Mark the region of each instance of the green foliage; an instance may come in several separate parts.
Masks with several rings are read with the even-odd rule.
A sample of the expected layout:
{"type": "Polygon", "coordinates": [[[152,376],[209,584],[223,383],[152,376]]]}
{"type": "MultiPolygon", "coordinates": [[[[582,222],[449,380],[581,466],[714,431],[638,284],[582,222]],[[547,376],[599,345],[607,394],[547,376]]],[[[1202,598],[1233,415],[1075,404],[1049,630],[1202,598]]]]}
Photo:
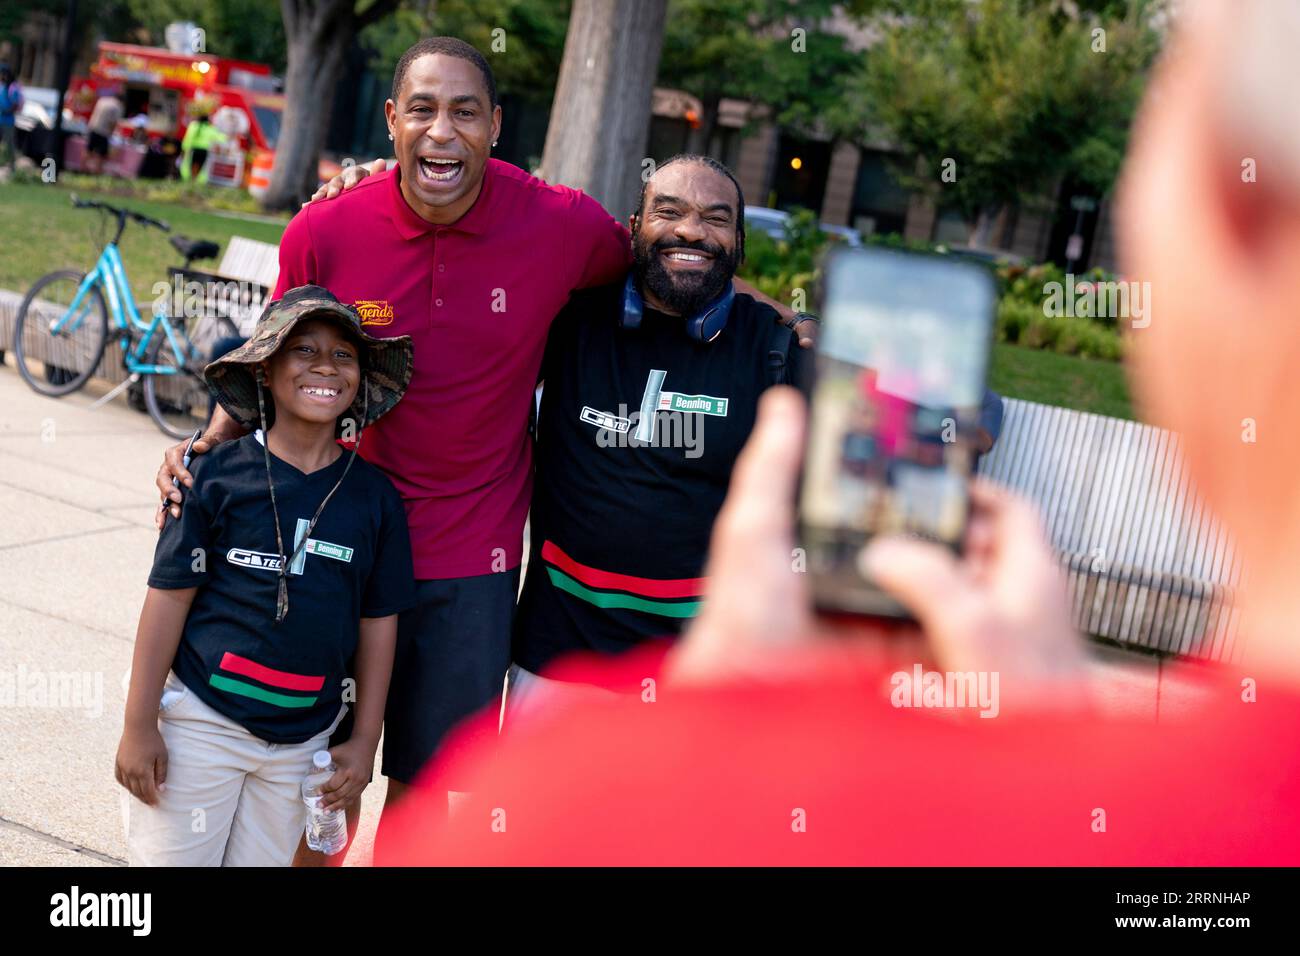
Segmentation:
{"type": "Polygon", "coordinates": [[[1086,319],[1061,316],[1043,316],[1040,311],[1030,322],[1027,328],[1022,332],[1019,344],[1032,348],[1046,349],[1060,354],[1117,361],[1122,357],[1122,343],[1117,333],[1086,319]]]}
{"type": "Polygon", "coordinates": [[[820,230],[815,214],[805,209],[796,209],[786,223],[784,237],[778,241],[759,229],[746,233],[746,259],[738,271],[739,276],[751,282],[765,294],[781,302],[791,302],[794,289],[802,289],[809,294],[819,278],[819,263],[826,246],[837,238],[820,230]]]}
{"type": "MultiPolygon", "coordinates": [[[[131,19],[147,31],[153,45],[163,45],[166,25],[176,21],[191,21],[204,30],[206,51],[214,55],[268,64],[276,74],[283,73],[287,55],[283,22],[279,5],[261,0],[122,0],[131,19]]],[[[121,37],[121,25],[109,30],[112,39],[121,37]]]]}
{"type": "Polygon", "coordinates": [[[419,39],[439,35],[455,36],[475,46],[490,63],[500,94],[508,93],[548,106],[552,98],[562,58],[571,4],[569,0],[439,0],[435,2],[407,2],[395,14],[365,28],[360,35],[361,44],[373,54],[372,67],[380,77],[390,76],[402,54],[419,39]],[[493,51],[493,30],[504,29],[505,51],[493,51]]]}
{"type": "MultiPolygon", "coordinates": [[[[1067,283],[1067,276],[1062,268],[1053,263],[1044,263],[1028,267],[1020,266],[1001,266],[998,270],[1002,298],[1024,303],[1040,311],[1051,296],[1051,289],[1055,287],[1061,291],[1062,301],[1071,288],[1067,283]]],[[[1118,276],[1097,266],[1085,272],[1074,276],[1072,288],[1076,297],[1094,284],[1120,281],[1118,276]]],[[[1116,326],[1116,316],[1106,310],[1105,314],[1087,317],[1088,321],[1113,330],[1116,326]]]]}
{"type": "Polygon", "coordinates": [[[956,208],[972,223],[1026,192],[1064,176],[1102,195],[1112,186],[1124,149],[1129,125],[1160,39],[1146,21],[1150,0],[1135,0],[1122,16],[1112,4],[1096,3],[1079,12],[1050,0],[917,0],[911,3],[884,4],[908,15],[877,22],[884,35],[865,55],[862,67],[849,81],[846,108],[834,115],[836,132],[860,141],[881,134],[905,154],[896,174],[905,186],[927,192],[939,203],[956,208]]]}
{"type": "MultiPolygon", "coordinates": [[[[993,269],[999,287],[995,325],[997,341],[1027,348],[1108,361],[1119,361],[1123,355],[1122,340],[1113,317],[1046,316],[1044,285],[1055,282],[1065,286],[1065,272],[1052,262],[1026,266],[1002,262],[993,269]]],[[[789,303],[795,288],[810,293],[821,278],[820,265],[829,244],[839,238],[820,230],[816,216],[809,210],[795,210],[785,227],[785,235],[778,240],[757,229],[746,235],[746,258],[737,274],[776,300],[789,303]]],[[[870,245],[943,255],[949,251],[944,246],[891,234],[869,236],[865,241],[870,245]]],[[[1088,283],[1114,281],[1117,277],[1097,268],[1075,278],[1077,291],[1088,283]]]]}
{"type": "MultiPolygon", "coordinates": [[[[60,185],[77,192],[135,198],[160,203],[171,203],[191,209],[234,212],[250,214],[262,214],[263,210],[256,199],[244,190],[206,184],[188,183],[172,179],[126,179],[104,175],[96,176],[70,172],[59,175],[60,185]]],[[[33,175],[30,181],[37,182],[40,177],[33,175]]],[[[287,217],[277,217],[287,222],[287,217]]]]}
{"type": "Polygon", "coordinates": [[[1037,306],[1007,294],[999,301],[996,316],[996,336],[998,341],[1034,349],[1041,349],[1069,355],[1112,361],[1121,360],[1123,353],[1122,341],[1118,332],[1096,321],[1085,318],[1044,315],[1041,301],[1037,306]]]}
{"type": "Polygon", "coordinates": [[[845,37],[822,27],[838,9],[847,7],[851,12],[863,5],[832,0],[744,0],[670,0],[658,79],[659,85],[684,90],[702,99],[707,114],[725,96],[769,107],[771,119],[779,125],[809,133],[835,109],[843,96],[843,81],[859,58],[849,50],[845,37]]]}
{"type": "Polygon", "coordinates": [[[1004,297],[999,300],[996,316],[997,340],[1014,344],[1029,344],[1023,341],[1026,331],[1036,319],[1042,317],[1041,308],[1036,308],[1032,305],[1011,297],[1004,297]]]}

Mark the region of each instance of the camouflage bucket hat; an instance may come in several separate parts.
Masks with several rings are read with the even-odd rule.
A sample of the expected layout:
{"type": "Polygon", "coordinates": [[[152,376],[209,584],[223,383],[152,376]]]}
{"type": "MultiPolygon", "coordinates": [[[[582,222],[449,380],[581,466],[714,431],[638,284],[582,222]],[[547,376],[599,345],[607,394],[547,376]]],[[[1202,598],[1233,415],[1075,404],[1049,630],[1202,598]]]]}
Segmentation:
{"type": "Polygon", "coordinates": [[[363,331],[361,317],[355,308],[342,303],[327,290],[314,284],[288,290],[281,299],[270,302],[259,319],[249,341],[206,366],[203,376],[211,394],[232,417],[246,428],[259,428],[258,391],[255,366],[276,353],[299,322],[309,319],[332,319],[353,335],[363,347],[363,375],[356,396],[343,417],[351,416],[363,427],[372,424],[397,404],[409,384],[413,367],[413,347],[410,336],[376,339],[363,331]]]}

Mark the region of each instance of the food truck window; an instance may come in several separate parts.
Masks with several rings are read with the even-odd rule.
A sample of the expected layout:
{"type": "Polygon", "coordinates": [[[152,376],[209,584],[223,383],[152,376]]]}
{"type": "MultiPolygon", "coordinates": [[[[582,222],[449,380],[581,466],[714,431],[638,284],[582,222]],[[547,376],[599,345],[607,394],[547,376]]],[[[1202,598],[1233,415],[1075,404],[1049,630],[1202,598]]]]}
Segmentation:
{"type": "Polygon", "coordinates": [[[129,118],[142,113],[149,113],[150,88],[141,86],[127,86],[125,93],[124,110],[124,116],[129,118]]]}
{"type": "Polygon", "coordinates": [[[258,124],[262,131],[270,148],[274,149],[277,144],[280,130],[281,112],[267,107],[254,105],[252,108],[258,124]]]}
{"type": "Polygon", "coordinates": [[[156,87],[152,87],[149,92],[149,128],[172,136],[176,135],[179,111],[179,91],[156,87]]]}

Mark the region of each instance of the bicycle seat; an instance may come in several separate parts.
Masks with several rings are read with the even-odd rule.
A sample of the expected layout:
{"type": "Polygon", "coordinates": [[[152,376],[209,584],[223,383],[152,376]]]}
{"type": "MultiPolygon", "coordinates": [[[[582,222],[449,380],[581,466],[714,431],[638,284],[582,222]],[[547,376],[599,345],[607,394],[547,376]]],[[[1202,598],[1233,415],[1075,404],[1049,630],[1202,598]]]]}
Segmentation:
{"type": "Polygon", "coordinates": [[[218,244],[208,240],[190,239],[180,235],[172,235],[169,241],[187,261],[199,259],[213,259],[219,254],[220,248],[218,244]]]}

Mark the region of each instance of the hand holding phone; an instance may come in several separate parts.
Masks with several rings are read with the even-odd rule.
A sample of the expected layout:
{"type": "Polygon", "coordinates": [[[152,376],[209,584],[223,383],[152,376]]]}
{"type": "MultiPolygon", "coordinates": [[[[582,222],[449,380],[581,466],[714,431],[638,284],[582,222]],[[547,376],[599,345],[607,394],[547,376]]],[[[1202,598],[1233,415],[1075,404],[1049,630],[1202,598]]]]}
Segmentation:
{"type": "Polygon", "coordinates": [[[969,510],[968,482],[974,469],[992,332],[996,286],[982,266],[941,257],[873,248],[837,250],[826,262],[821,309],[824,325],[814,364],[804,476],[800,496],[801,529],[815,606],[823,610],[907,618],[908,610],[869,579],[857,562],[861,549],[877,535],[903,534],[960,549],[969,510]]]}

